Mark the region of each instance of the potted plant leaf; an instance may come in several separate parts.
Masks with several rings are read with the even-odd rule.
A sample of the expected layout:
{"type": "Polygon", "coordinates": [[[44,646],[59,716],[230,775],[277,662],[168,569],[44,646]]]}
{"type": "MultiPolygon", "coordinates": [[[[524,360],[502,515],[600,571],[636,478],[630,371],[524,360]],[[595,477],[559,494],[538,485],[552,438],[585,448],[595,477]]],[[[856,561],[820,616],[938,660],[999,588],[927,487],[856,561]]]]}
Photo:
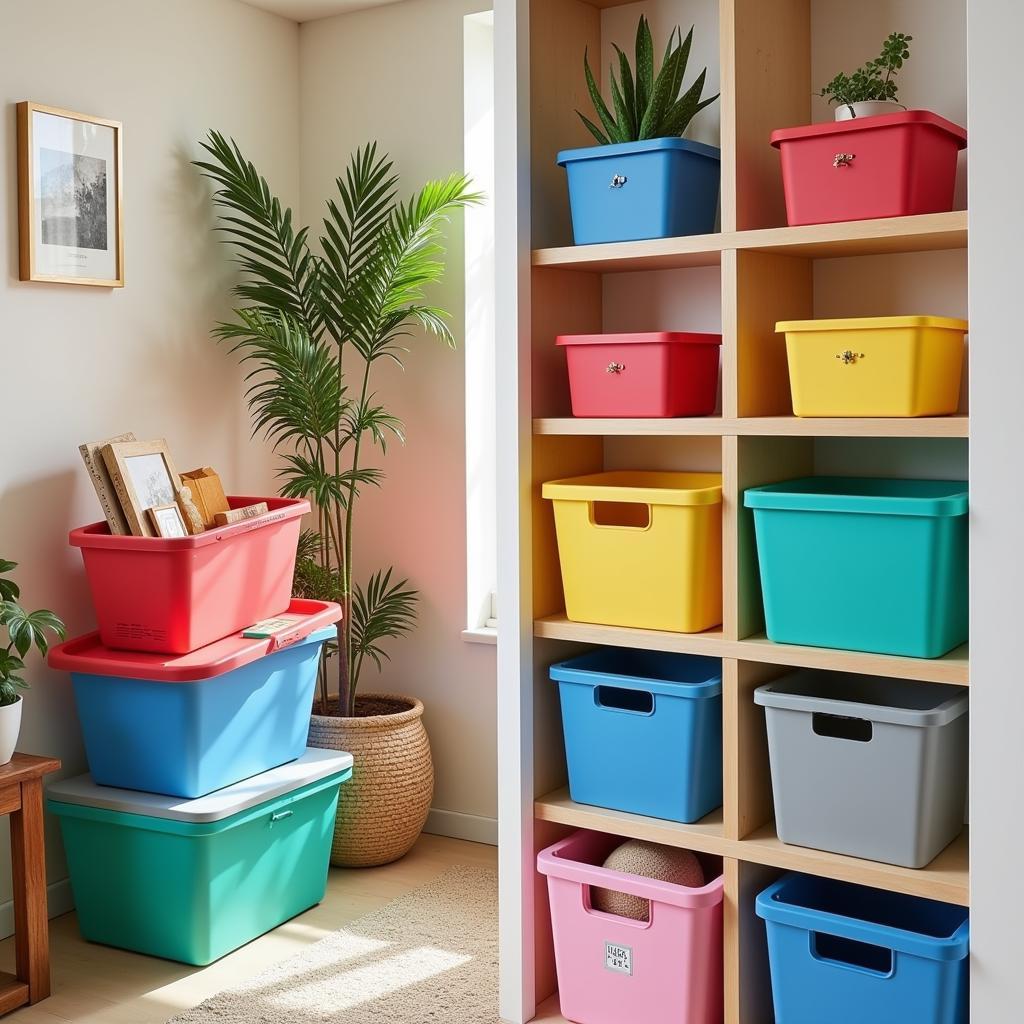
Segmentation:
{"type": "Polygon", "coordinates": [[[0,764],[7,764],[13,756],[20,732],[22,716],[22,700],[21,691],[29,687],[22,674],[25,668],[24,660],[33,648],[44,657],[49,649],[48,631],[63,640],[67,637],[64,623],[50,610],[25,611],[19,602],[20,588],[9,576],[18,563],[0,558],[0,626],[6,630],[6,647],[0,639],[0,764]]]}
{"type": "Polygon", "coordinates": [[[557,160],[567,171],[575,243],[586,244],[707,233],[714,231],[720,186],[720,149],[681,137],[697,113],[717,100],[717,95],[702,99],[707,73],[706,67],[682,93],[693,36],[693,27],[684,40],[679,28],[672,30],[659,71],[655,72],[653,37],[647,19],[641,15],[635,40],[635,69],[622,49],[615,45],[619,68],[609,68],[610,107],[603,97],[589,63],[589,53],[584,53],[584,74],[597,121],[576,111],[599,145],[560,152],[557,160]]]}
{"type": "Polygon", "coordinates": [[[402,362],[406,341],[417,328],[454,347],[447,311],[426,301],[424,289],[444,276],[442,234],[452,213],[480,200],[462,174],[429,182],[405,202],[398,199],[393,163],[372,144],[358,149],[337,182],[337,195],[328,201],[317,253],[308,245],[309,227],[296,228],[291,215],[234,142],[213,131],[202,145],[210,157],[196,164],[217,185],[213,200],[221,212],[220,230],[236,247],[243,277],[234,292],[246,304],[213,331],[250,368],[248,397],[255,433],[263,431],[281,458],[281,494],[311,499],[315,523],[300,540],[294,584],[295,596],[340,602],[344,610],[338,639],[321,668],[320,689],[309,732],[309,745],[351,751],[355,771],[339,807],[331,862],[347,866],[370,866],[396,860],[409,850],[423,828],[433,794],[433,769],[421,702],[412,697],[357,692],[367,669],[383,667],[387,644],[414,628],[417,592],[391,568],[378,569],[359,581],[355,578],[356,512],[363,489],[382,486],[385,475],[376,463],[391,441],[404,441],[404,426],[381,402],[373,384],[381,361],[402,362]]]}
{"type": "Polygon", "coordinates": [[[869,116],[896,113],[907,108],[897,102],[898,88],[896,77],[910,55],[911,35],[893,32],[884,41],[880,55],[849,74],[840,72],[823,88],[819,95],[836,105],[835,120],[840,121],[869,116]]]}

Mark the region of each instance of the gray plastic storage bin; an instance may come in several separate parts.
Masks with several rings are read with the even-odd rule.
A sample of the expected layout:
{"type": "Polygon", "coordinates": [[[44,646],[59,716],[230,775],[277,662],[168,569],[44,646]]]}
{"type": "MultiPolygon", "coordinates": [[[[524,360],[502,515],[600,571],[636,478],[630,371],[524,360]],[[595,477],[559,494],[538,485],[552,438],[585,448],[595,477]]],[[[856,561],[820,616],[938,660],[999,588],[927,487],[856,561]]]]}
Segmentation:
{"type": "Polygon", "coordinates": [[[755,703],[765,706],[777,829],[782,842],[914,868],[924,867],[963,830],[966,797],[968,746],[968,696],[963,688],[848,674],[798,671],[755,690],[755,703]]]}

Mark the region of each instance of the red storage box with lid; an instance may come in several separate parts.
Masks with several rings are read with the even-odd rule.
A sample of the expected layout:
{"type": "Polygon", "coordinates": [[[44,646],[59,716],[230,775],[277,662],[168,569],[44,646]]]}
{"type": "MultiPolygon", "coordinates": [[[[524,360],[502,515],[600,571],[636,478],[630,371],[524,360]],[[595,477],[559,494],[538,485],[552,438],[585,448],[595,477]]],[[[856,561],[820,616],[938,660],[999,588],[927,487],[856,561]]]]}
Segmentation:
{"type": "Polygon", "coordinates": [[[950,211],[953,207],[958,154],[967,144],[966,130],[929,111],[915,110],[777,130],[771,134],[771,144],[780,150],[788,224],[797,225],[904,216],[950,211]]]}
{"type": "Polygon", "coordinates": [[[701,333],[654,332],[624,334],[566,335],[557,337],[557,344],[566,350],[573,415],[577,417],[620,417],[659,418],[710,415],[715,411],[717,400],[721,335],[701,333]]]}
{"type": "Polygon", "coordinates": [[[103,644],[115,649],[185,655],[289,608],[301,517],[311,509],[308,501],[300,499],[229,497],[231,508],[243,507],[265,499],[270,510],[262,516],[186,538],[155,538],[111,535],[105,522],[71,531],[69,543],[81,549],[103,644]]]}

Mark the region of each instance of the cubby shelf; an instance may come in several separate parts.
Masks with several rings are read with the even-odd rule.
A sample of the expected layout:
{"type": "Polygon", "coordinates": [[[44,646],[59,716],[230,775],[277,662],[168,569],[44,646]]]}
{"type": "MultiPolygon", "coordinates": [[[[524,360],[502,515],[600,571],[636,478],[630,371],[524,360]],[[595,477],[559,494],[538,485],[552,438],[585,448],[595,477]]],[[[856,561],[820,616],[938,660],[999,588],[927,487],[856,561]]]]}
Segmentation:
{"type": "Polygon", "coordinates": [[[533,266],[599,273],[672,269],[719,265],[723,250],[739,250],[781,254],[815,259],[961,249],[967,246],[968,219],[966,210],[953,212],[853,222],[760,229],[663,239],[535,249],[532,255],[533,266]]]}
{"type": "Polygon", "coordinates": [[[775,665],[852,672],[931,682],[964,685],[969,684],[969,661],[967,644],[938,659],[923,659],[775,643],[761,635],[739,640],[726,639],[721,630],[711,630],[698,634],[689,634],[572,622],[564,614],[544,617],[535,621],[534,632],[535,637],[593,644],[695,654],[775,665]]]}
{"type": "Polygon", "coordinates": [[[897,892],[965,905],[969,902],[968,869],[968,834],[967,829],[928,866],[918,870],[784,844],[778,839],[773,822],[769,823],[741,841],[725,837],[721,808],[696,824],[684,824],[578,804],[572,801],[565,787],[538,799],[535,804],[535,819],[578,828],[585,828],[782,869],[801,871],[897,892]]]}
{"type": "Polygon", "coordinates": [[[533,432],[537,435],[598,436],[746,436],[911,438],[965,438],[969,436],[969,419],[965,414],[947,417],[843,419],[839,418],[805,419],[794,417],[755,417],[737,418],[711,417],[684,419],[581,419],[569,417],[545,417],[533,419],[533,432]]]}

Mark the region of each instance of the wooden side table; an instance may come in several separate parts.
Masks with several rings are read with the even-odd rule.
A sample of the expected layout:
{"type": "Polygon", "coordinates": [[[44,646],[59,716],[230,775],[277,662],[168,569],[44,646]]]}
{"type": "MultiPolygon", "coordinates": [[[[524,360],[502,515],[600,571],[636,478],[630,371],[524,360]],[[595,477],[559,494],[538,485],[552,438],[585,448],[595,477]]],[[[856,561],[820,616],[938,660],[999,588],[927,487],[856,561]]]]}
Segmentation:
{"type": "Polygon", "coordinates": [[[11,851],[15,927],[16,974],[0,973],[0,1014],[5,1014],[19,1007],[45,999],[50,993],[49,945],[42,789],[42,777],[61,768],[59,759],[16,753],[10,763],[0,766],[0,815],[10,815],[11,851]]]}

